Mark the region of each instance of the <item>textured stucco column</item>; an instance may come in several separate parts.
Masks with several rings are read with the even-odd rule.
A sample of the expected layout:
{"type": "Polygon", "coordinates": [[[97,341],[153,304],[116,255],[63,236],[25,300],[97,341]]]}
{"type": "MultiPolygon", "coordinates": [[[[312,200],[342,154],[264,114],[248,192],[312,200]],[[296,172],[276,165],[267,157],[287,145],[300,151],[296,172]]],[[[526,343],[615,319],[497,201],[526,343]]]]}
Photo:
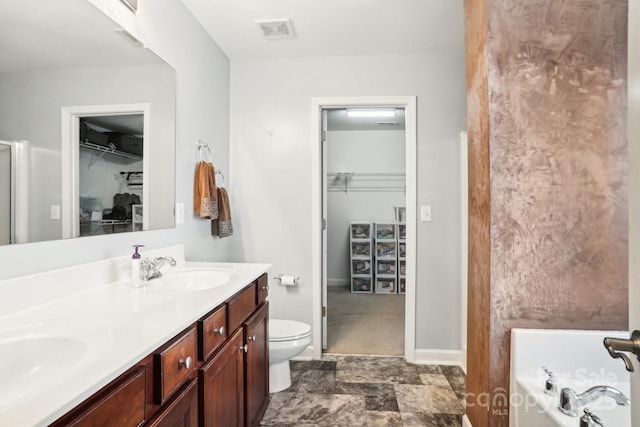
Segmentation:
{"type": "Polygon", "coordinates": [[[628,255],[626,90],[627,0],[465,0],[467,59],[470,200],[469,237],[468,413],[473,426],[508,426],[509,337],[511,328],[627,329],[628,255]]]}

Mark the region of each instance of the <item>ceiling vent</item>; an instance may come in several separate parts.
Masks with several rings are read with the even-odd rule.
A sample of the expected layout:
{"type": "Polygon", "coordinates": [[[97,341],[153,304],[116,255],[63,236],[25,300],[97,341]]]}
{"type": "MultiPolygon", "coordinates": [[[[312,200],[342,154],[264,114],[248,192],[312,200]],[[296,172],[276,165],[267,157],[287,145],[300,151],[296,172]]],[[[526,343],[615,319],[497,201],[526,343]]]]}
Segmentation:
{"type": "Polygon", "coordinates": [[[254,21],[259,27],[264,37],[269,39],[276,38],[290,38],[294,37],[294,33],[292,25],[290,19],[276,19],[272,20],[262,20],[254,21]]]}

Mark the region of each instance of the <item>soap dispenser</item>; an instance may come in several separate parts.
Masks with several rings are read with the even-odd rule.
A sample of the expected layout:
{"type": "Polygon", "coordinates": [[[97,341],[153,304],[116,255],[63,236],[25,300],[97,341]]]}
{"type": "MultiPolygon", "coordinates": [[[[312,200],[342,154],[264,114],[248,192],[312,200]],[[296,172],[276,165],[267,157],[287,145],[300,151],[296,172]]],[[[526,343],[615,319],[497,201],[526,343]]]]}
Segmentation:
{"type": "Polygon", "coordinates": [[[133,245],[135,251],[131,258],[131,287],[136,288],[140,287],[142,283],[141,278],[141,256],[138,251],[140,247],[144,247],[144,245],[133,245]]]}

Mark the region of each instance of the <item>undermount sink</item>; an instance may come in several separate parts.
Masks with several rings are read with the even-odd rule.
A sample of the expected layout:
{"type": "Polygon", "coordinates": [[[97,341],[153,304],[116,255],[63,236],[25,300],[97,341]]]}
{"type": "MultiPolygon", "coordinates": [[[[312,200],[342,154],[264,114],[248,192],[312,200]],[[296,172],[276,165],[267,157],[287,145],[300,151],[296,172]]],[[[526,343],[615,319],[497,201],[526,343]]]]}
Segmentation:
{"type": "Polygon", "coordinates": [[[205,268],[207,269],[184,269],[168,270],[164,272],[162,277],[150,281],[146,286],[152,286],[158,290],[190,292],[193,291],[200,291],[218,287],[229,283],[237,277],[238,273],[234,270],[217,268],[213,269],[205,268]]]}
{"type": "Polygon", "coordinates": [[[105,350],[110,344],[112,340],[109,334],[104,331],[92,331],[66,327],[52,328],[46,325],[29,325],[0,331],[0,352],[2,359],[0,366],[0,376],[2,383],[0,390],[0,408],[7,406],[45,385],[58,380],[62,380],[69,374],[90,355],[96,352],[105,350]]]}

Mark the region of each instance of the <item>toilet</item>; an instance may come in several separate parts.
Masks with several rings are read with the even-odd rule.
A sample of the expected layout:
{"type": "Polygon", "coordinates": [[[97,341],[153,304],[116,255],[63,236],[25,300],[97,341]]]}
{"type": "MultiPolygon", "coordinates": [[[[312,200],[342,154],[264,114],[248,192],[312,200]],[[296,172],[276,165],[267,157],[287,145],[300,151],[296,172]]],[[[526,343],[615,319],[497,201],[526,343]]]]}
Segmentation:
{"type": "Polygon", "coordinates": [[[305,323],[292,320],[278,319],[269,319],[269,392],[273,393],[281,391],[287,388],[291,385],[291,380],[289,360],[298,355],[311,343],[311,326],[305,323]]]}

